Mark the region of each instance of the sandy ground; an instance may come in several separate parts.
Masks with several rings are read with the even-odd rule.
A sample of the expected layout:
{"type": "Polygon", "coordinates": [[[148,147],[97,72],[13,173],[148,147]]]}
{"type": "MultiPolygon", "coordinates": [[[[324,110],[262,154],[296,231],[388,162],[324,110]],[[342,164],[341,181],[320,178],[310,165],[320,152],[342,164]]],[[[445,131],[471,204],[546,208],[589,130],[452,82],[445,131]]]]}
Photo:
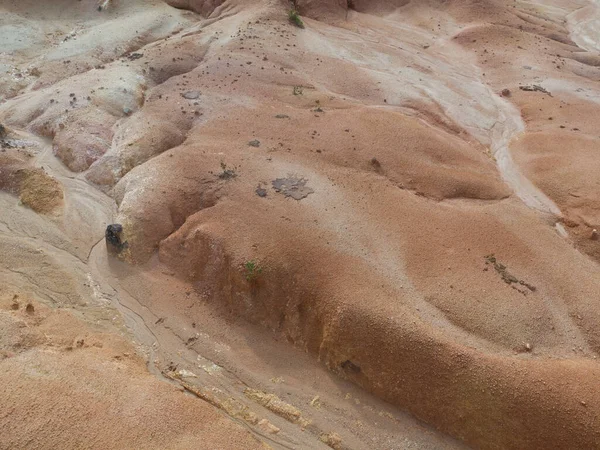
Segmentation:
{"type": "Polygon", "coordinates": [[[600,291],[599,196],[596,119],[600,108],[599,4],[581,0],[494,1],[300,0],[296,4],[306,28],[291,25],[286,1],[29,1],[0,2],[0,303],[0,402],[1,448],[332,448],[336,449],[545,448],[595,448],[600,446],[598,295],[600,291]],[[122,225],[117,248],[104,239],[108,224],[122,225]]]}

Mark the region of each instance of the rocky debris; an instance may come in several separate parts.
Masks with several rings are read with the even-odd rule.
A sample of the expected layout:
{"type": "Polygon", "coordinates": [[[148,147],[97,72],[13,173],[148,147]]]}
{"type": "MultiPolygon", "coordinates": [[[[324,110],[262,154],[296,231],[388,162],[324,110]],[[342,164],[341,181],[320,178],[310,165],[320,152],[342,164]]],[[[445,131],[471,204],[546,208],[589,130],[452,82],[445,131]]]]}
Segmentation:
{"type": "Polygon", "coordinates": [[[598,231],[595,229],[593,229],[591,233],[590,238],[592,240],[598,240],[598,231]]]}
{"type": "Polygon", "coordinates": [[[519,89],[529,92],[541,92],[546,94],[552,97],[552,94],[540,85],[522,85],[524,86],[519,86],[519,89]]]}
{"type": "Polygon", "coordinates": [[[280,430],[280,428],[279,428],[274,425],[269,421],[266,419],[262,419],[258,422],[257,426],[264,432],[271,434],[277,434],[280,430]]]}
{"type": "MultiPolygon", "coordinates": [[[[507,267],[503,264],[498,261],[493,254],[485,256],[486,264],[492,264],[497,273],[501,276],[503,281],[508,285],[517,284],[523,286],[528,289],[532,292],[536,292],[536,287],[530,284],[523,280],[521,280],[516,277],[508,272],[507,267]]],[[[525,292],[518,289],[517,290],[525,295],[525,292]]]]}
{"type": "Polygon", "coordinates": [[[218,176],[221,179],[231,179],[237,177],[237,175],[235,167],[234,168],[230,168],[223,162],[220,163],[222,171],[218,176]]]}
{"type": "Polygon", "coordinates": [[[308,423],[302,416],[301,411],[295,407],[281,400],[280,398],[273,394],[269,394],[261,391],[248,388],[243,392],[248,398],[252,400],[292,423],[299,423],[305,427],[308,423]]]}
{"type": "Polygon", "coordinates": [[[126,58],[130,61],[133,61],[142,58],[144,55],[141,53],[134,52],[127,55],[126,54],[126,58]]]}
{"type": "Polygon", "coordinates": [[[200,92],[198,91],[189,91],[181,94],[183,98],[190,100],[198,99],[200,95],[200,92]]]}
{"type": "Polygon", "coordinates": [[[8,134],[7,131],[6,127],[4,125],[0,124],[0,139],[2,139],[6,138],[7,134],[8,134]]]}
{"type": "Polygon", "coordinates": [[[267,190],[262,187],[259,185],[256,189],[255,191],[258,196],[262,198],[268,197],[267,196],[267,190]]]}
{"type": "Polygon", "coordinates": [[[322,433],[319,438],[324,443],[335,450],[338,450],[342,448],[342,438],[336,432],[332,432],[330,433],[322,433]]]}
{"type": "Polygon", "coordinates": [[[232,417],[237,417],[252,425],[257,425],[259,422],[258,416],[245,405],[239,401],[232,397],[227,396],[224,392],[194,385],[185,379],[175,370],[175,367],[172,362],[167,369],[163,373],[164,376],[180,384],[185,391],[192,394],[226,413],[232,417]]]}
{"type": "Polygon", "coordinates": [[[187,339],[186,344],[188,347],[192,345],[198,340],[199,336],[199,335],[197,332],[196,335],[192,336],[191,337],[187,339]]]}
{"type": "Polygon", "coordinates": [[[256,148],[260,147],[260,141],[255,139],[248,142],[248,145],[256,148]]]}
{"type": "Polygon", "coordinates": [[[122,224],[111,224],[107,226],[105,233],[106,244],[109,254],[115,255],[121,253],[128,246],[127,242],[122,242],[121,234],[123,230],[122,224]]]}
{"type": "Polygon", "coordinates": [[[313,407],[319,409],[321,406],[320,396],[318,395],[317,395],[311,400],[310,405],[313,407]]]}
{"type": "Polygon", "coordinates": [[[187,378],[197,378],[197,375],[194,373],[185,369],[182,369],[177,372],[177,373],[180,377],[187,378]]]}
{"type": "Polygon", "coordinates": [[[272,185],[276,192],[281,193],[286,197],[290,197],[298,201],[315,192],[312,188],[305,186],[308,180],[291,176],[286,177],[288,178],[279,178],[272,181],[272,185]]]}

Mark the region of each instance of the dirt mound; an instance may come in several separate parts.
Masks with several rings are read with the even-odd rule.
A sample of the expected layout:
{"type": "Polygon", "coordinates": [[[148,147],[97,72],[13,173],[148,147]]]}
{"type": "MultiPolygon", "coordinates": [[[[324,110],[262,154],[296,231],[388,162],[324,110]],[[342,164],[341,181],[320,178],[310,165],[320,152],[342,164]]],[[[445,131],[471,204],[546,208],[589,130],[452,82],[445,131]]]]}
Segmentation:
{"type": "Polygon", "coordinates": [[[167,0],[168,4],[176,8],[178,8],[190,10],[202,15],[208,17],[214,12],[216,8],[222,5],[226,0],[167,0]]]}
{"type": "Polygon", "coordinates": [[[0,420],[3,427],[10,427],[13,431],[0,436],[0,445],[4,448],[22,448],[34,446],[40,448],[79,448],[84,445],[99,448],[125,448],[129,447],[160,448],[188,448],[192,446],[202,448],[261,448],[260,443],[246,430],[217,413],[213,408],[186,395],[175,387],[157,380],[145,370],[144,360],[137,355],[136,350],[126,339],[85,324],[66,311],[54,311],[35,300],[18,294],[11,296],[5,291],[1,294],[0,319],[3,325],[0,337],[0,365],[2,369],[2,385],[0,397],[8,412],[0,420]]]}
{"type": "Polygon", "coordinates": [[[29,167],[24,161],[14,158],[0,158],[0,163],[2,166],[0,170],[0,189],[18,196],[22,204],[39,213],[46,214],[50,214],[58,211],[63,206],[63,190],[61,184],[54,178],[50,176],[41,168],[35,168],[29,167]]]}

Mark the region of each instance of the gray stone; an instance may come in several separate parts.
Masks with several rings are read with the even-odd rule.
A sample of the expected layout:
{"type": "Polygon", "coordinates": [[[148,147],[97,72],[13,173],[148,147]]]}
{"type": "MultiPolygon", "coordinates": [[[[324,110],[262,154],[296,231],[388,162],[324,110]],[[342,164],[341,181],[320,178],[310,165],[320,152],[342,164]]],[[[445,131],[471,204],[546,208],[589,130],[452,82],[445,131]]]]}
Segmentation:
{"type": "Polygon", "coordinates": [[[279,193],[281,193],[287,197],[290,197],[296,200],[300,200],[307,197],[309,194],[314,193],[313,189],[306,186],[307,180],[302,178],[292,177],[285,178],[279,178],[272,181],[273,188],[279,193]]]}
{"type": "Polygon", "coordinates": [[[200,92],[198,91],[189,91],[182,94],[180,95],[185,98],[191,100],[199,98],[200,94],[200,92]]]}

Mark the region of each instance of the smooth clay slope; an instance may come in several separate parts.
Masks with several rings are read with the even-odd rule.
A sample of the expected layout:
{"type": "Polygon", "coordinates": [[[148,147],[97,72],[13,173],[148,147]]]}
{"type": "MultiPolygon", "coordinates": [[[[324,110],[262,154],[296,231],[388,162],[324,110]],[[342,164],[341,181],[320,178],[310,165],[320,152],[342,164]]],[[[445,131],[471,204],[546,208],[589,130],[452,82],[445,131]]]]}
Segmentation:
{"type": "MultiPolygon", "coordinates": [[[[159,2],[96,2],[62,0],[51,7],[34,1],[4,2],[0,30],[3,46],[0,122],[4,149],[0,156],[1,218],[2,272],[7,300],[26,290],[44,304],[40,318],[6,300],[4,316],[12,325],[0,338],[4,353],[2,377],[20,380],[2,393],[2,400],[19,406],[14,389],[52,390],[36,400],[43,411],[57,394],[48,378],[75,372],[91,377],[99,368],[120,374],[110,389],[124,391],[157,417],[152,423],[168,428],[153,392],[184,396],[140,369],[140,358],[110,356],[131,337],[149,361],[149,369],[209,403],[193,400],[215,426],[198,431],[183,418],[176,423],[185,433],[258,442],[275,447],[392,448],[453,448],[465,444],[481,448],[594,448],[600,446],[599,334],[600,250],[596,228],[600,227],[596,116],[600,111],[599,11],[590,1],[299,0],[296,5],[306,28],[288,22],[289,2],[274,0],[235,1],[170,0],[171,7],[159,2]],[[111,338],[77,340],[61,327],[60,335],[74,342],[62,350],[42,329],[65,322],[98,327],[111,338]],[[111,222],[122,225],[121,242],[108,257],[102,233],[111,222]],[[135,368],[136,390],[119,386],[119,379],[135,368]],[[210,403],[237,420],[226,424],[210,403]],[[44,352],[40,369],[30,361],[44,352]],[[403,409],[438,432],[401,413],[403,409]],[[367,396],[347,381],[375,395],[367,396]]],[[[103,419],[112,423],[132,414],[127,395],[117,395],[118,413],[103,419]]],[[[22,404],[1,419],[8,425],[27,416],[22,404]]],[[[104,421],[90,424],[93,435],[103,440],[104,421]]],[[[90,396],[87,378],[71,388],[90,396]]],[[[6,443],[27,446],[8,432],[6,443]]],[[[178,430],[180,448],[190,447],[178,430]]]]}

